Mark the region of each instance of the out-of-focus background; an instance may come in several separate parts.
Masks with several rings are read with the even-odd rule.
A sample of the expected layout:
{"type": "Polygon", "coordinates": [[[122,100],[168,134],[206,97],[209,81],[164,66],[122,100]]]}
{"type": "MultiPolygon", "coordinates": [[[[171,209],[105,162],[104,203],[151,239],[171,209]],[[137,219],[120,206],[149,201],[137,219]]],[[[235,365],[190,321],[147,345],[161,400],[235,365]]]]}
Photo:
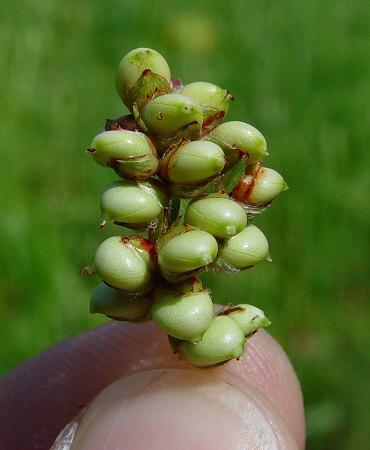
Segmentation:
{"type": "Polygon", "coordinates": [[[367,358],[368,308],[366,304],[368,253],[366,234],[369,223],[369,177],[367,173],[370,113],[369,105],[370,47],[368,2],[358,0],[279,0],[148,1],[24,0],[21,4],[7,0],[0,5],[1,105],[0,111],[1,197],[0,244],[1,274],[0,322],[1,374],[57,341],[107,321],[88,314],[89,296],[98,280],[79,276],[79,269],[88,263],[102,238],[122,230],[116,227],[99,231],[99,197],[104,186],[115,178],[114,173],[95,164],[83,151],[107,119],[126,113],[114,88],[114,73],[121,56],[137,46],[152,46],[166,57],[174,74],[182,77],[184,83],[201,80],[212,82],[230,90],[235,97],[227,119],[247,121],[262,131],[268,141],[270,154],[264,164],[281,172],[290,186],[256,222],[269,238],[273,263],[264,263],[234,277],[208,274],[203,278],[218,302],[249,302],[265,310],[272,323],[269,331],[284,346],[301,380],[307,411],[308,449],[363,449],[368,445],[367,358]]]}

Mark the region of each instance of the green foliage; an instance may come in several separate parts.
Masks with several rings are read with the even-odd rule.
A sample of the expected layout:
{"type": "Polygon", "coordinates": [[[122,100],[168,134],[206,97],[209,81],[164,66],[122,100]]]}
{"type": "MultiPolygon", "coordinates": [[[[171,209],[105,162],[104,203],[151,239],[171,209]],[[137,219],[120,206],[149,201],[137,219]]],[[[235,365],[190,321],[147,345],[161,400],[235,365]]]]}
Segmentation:
{"type": "Polygon", "coordinates": [[[299,375],[305,397],[308,423],[308,449],[355,449],[367,447],[368,414],[365,391],[367,355],[367,280],[368,254],[365,243],[370,218],[365,195],[369,192],[368,155],[370,112],[368,105],[370,68],[369,58],[368,5],[362,0],[261,1],[251,0],[167,2],[148,2],[114,1],[109,4],[96,1],[24,1],[20,9],[7,0],[0,5],[2,24],[0,31],[2,106],[0,113],[1,168],[0,187],[2,214],[0,225],[0,255],[2,262],[0,285],[0,332],[2,373],[55,342],[105,320],[88,314],[90,293],[97,281],[79,277],[79,269],[91,261],[92,251],[106,237],[119,232],[112,224],[100,231],[98,198],[104,186],[113,180],[111,173],[100,168],[83,153],[92,138],[103,125],[102,118],[128,114],[114,91],[114,73],[121,56],[131,49],[143,45],[155,48],[165,55],[175,75],[181,72],[184,83],[207,80],[228,88],[237,100],[229,107],[228,120],[243,120],[263,131],[270,151],[265,163],[281,173],[291,189],[272,204],[269,213],[255,219],[269,240],[273,262],[230,277],[205,275],[216,302],[251,303],[266,311],[273,324],[268,330],[283,344],[299,375]]]}

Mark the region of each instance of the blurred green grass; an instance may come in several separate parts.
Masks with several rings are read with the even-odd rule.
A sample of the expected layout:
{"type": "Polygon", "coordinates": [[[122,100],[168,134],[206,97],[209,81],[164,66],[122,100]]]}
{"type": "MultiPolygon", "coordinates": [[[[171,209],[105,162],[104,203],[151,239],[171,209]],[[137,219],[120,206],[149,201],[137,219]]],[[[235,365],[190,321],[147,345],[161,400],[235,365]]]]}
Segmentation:
{"type": "Polygon", "coordinates": [[[112,180],[112,173],[95,165],[83,152],[106,119],[125,112],[113,87],[114,70],[121,56],[133,47],[150,46],[160,51],[169,62],[173,73],[181,76],[184,82],[207,80],[229,89],[235,97],[228,119],[247,121],[261,130],[268,140],[270,155],[265,164],[283,173],[290,187],[256,222],[269,237],[273,261],[233,277],[204,275],[216,302],[249,302],[263,308],[272,322],[270,332],[282,343],[298,372],[305,398],[308,428],[308,449],[365,449],[368,442],[369,406],[366,393],[368,358],[368,269],[369,185],[368,168],[370,69],[369,9],[366,1],[237,1],[170,2],[128,1],[58,1],[24,0],[21,7],[7,0],[0,5],[1,92],[0,127],[1,156],[0,199],[3,214],[0,221],[0,312],[1,374],[58,340],[106,321],[88,314],[89,295],[97,281],[78,276],[79,269],[90,261],[93,251],[104,236],[114,233],[113,227],[102,233],[98,228],[98,200],[103,187],[112,180]]]}

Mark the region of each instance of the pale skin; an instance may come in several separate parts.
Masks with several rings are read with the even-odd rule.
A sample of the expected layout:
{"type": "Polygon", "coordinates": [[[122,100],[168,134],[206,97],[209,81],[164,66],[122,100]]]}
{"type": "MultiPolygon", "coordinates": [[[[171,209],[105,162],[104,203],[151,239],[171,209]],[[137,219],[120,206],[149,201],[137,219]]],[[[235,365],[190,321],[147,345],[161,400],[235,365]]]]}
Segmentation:
{"type": "Polygon", "coordinates": [[[199,369],[173,355],[164,334],[151,322],[144,324],[131,324],[114,322],[70,339],[48,349],[15,369],[0,379],[0,440],[3,450],[26,449],[48,449],[60,431],[70,422],[69,431],[77,429],[72,444],[58,447],[63,450],[174,449],[178,450],[303,449],[305,432],[303,402],[299,383],[289,360],[277,342],[266,331],[260,331],[247,341],[245,357],[239,361],[233,361],[213,369],[199,369]]]}

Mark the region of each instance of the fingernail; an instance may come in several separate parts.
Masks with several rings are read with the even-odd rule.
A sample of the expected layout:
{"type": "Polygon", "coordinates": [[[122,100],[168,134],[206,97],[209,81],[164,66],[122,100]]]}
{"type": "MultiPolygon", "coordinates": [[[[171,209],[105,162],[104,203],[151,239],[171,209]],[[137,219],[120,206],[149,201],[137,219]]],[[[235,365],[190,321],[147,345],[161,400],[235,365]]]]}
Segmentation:
{"type": "Polygon", "coordinates": [[[125,448],[146,449],[185,449],[194,448],[198,450],[214,448],[227,450],[251,448],[256,449],[292,449],[297,448],[283,419],[266,397],[249,384],[230,374],[217,375],[216,371],[210,377],[210,371],[157,369],[145,372],[135,373],[120,379],[101,392],[86,410],[81,420],[70,423],[63,431],[52,448],[54,450],[93,450],[125,448]]]}
{"type": "Polygon", "coordinates": [[[58,436],[50,450],[70,450],[72,444],[78,428],[78,421],[74,421],[65,426],[58,436]]]}

